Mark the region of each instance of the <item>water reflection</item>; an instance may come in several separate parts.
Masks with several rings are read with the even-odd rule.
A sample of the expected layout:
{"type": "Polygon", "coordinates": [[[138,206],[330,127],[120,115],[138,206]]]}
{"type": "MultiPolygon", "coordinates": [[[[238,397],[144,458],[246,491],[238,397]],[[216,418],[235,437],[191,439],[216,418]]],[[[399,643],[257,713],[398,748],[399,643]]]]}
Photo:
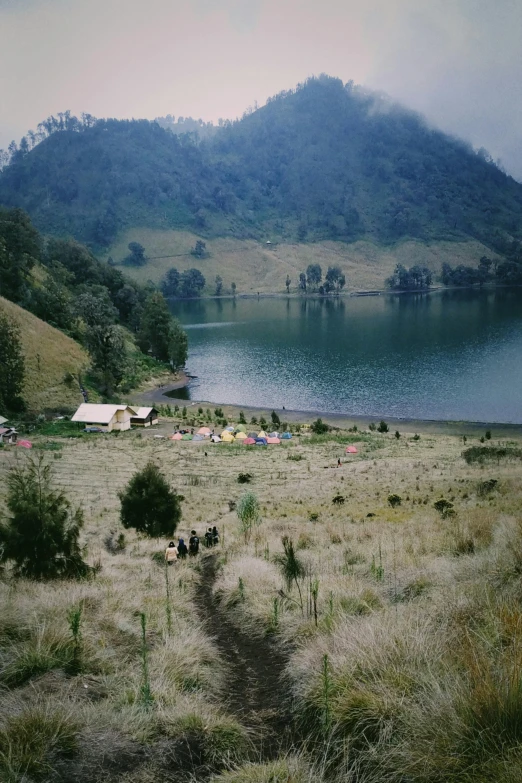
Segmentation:
{"type": "Polygon", "coordinates": [[[502,289],[498,291],[446,291],[432,295],[420,294],[402,296],[207,300],[173,303],[173,311],[189,329],[189,371],[198,377],[194,397],[220,403],[285,406],[289,408],[349,412],[363,414],[499,421],[522,421],[520,390],[522,386],[522,293],[520,289],[502,289]]]}

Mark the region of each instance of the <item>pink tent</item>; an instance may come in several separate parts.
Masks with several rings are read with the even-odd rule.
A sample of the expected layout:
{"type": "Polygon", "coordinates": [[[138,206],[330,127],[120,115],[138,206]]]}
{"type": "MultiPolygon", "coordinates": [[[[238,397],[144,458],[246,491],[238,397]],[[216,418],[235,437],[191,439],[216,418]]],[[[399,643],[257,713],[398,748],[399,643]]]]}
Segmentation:
{"type": "Polygon", "coordinates": [[[268,444],[280,444],[281,442],[281,440],[277,437],[267,437],[266,439],[268,444]]]}
{"type": "Polygon", "coordinates": [[[358,451],[356,447],[354,446],[349,446],[347,447],[346,448],[346,453],[354,454],[358,451]]]}
{"type": "Polygon", "coordinates": [[[210,435],[211,433],[211,431],[209,427],[203,426],[198,429],[197,434],[202,435],[210,435]]]}
{"type": "Polygon", "coordinates": [[[183,436],[178,432],[171,436],[168,437],[172,440],[177,440],[175,441],[182,440],[182,439],[183,436]]]}
{"type": "Polygon", "coordinates": [[[241,442],[246,445],[253,445],[255,444],[255,440],[252,438],[246,437],[248,438],[243,439],[241,442]]]}
{"type": "Polygon", "coordinates": [[[25,448],[30,449],[32,448],[32,444],[30,441],[24,440],[19,440],[17,444],[17,445],[22,447],[25,448]]]}

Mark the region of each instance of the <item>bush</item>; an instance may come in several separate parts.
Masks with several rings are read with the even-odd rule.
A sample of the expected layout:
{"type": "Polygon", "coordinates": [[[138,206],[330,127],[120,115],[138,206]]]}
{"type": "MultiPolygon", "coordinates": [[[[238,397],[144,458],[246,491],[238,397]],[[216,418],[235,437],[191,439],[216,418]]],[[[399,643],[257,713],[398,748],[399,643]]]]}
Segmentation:
{"type": "Polygon", "coordinates": [[[440,513],[442,518],[446,518],[452,515],[453,509],[453,503],[442,498],[434,503],[434,508],[440,513]]]}
{"type": "Polygon", "coordinates": [[[376,431],[377,427],[375,423],[373,422],[372,421],[369,425],[369,430],[373,432],[376,431]]]}
{"type": "Polygon", "coordinates": [[[480,497],[484,497],[488,495],[493,491],[494,491],[498,484],[498,480],[494,479],[490,479],[479,483],[477,487],[477,493],[480,497]]]}
{"type": "Polygon", "coordinates": [[[402,499],[398,494],[390,494],[387,499],[389,504],[392,508],[394,508],[401,505],[402,499]]]}
{"type": "Polygon", "coordinates": [[[237,504],[236,510],[240,523],[240,529],[245,538],[245,541],[248,542],[251,532],[253,526],[260,523],[259,503],[254,493],[249,492],[242,496],[237,504]]]}
{"type": "Polygon", "coordinates": [[[237,482],[241,484],[250,483],[253,477],[254,476],[250,473],[239,473],[238,475],[237,482]]]}
{"type": "Polygon", "coordinates": [[[483,464],[494,461],[500,463],[501,459],[509,460],[522,459],[522,449],[515,447],[511,447],[507,446],[503,447],[487,446],[475,446],[469,448],[462,452],[462,456],[465,460],[467,464],[483,464]]]}
{"type": "Polygon", "coordinates": [[[390,430],[387,424],[384,420],[381,420],[377,428],[377,431],[381,433],[386,433],[390,430]]]}
{"type": "Polygon", "coordinates": [[[32,707],[21,713],[9,717],[0,731],[0,771],[6,774],[0,776],[2,780],[28,780],[28,776],[38,776],[45,774],[48,780],[52,761],[58,757],[69,757],[75,753],[77,746],[78,726],[71,717],[60,711],[53,712],[49,707],[32,707]]]}
{"type": "Polygon", "coordinates": [[[345,499],[343,495],[338,494],[332,498],[332,504],[337,505],[341,505],[345,503],[345,499]]]}
{"type": "Polygon", "coordinates": [[[329,432],[330,428],[327,424],[323,422],[321,418],[319,418],[313,422],[310,427],[311,431],[316,434],[320,435],[329,432]]]}
{"type": "Polygon", "coordinates": [[[83,561],[79,538],[84,519],[80,509],[73,510],[64,493],[52,489],[52,475],[51,466],[44,463],[44,455],[40,454],[36,460],[30,458],[27,465],[13,467],[7,477],[7,506],[12,515],[0,523],[0,562],[14,561],[16,575],[37,579],[42,579],[85,576],[93,570],[83,561]]]}
{"type": "Polygon", "coordinates": [[[120,518],[125,529],[132,528],[151,537],[172,537],[181,518],[181,509],[180,502],[184,498],[172,490],[157,466],[150,461],[142,471],[138,471],[131,479],[126,488],[118,494],[121,503],[120,518]]]}

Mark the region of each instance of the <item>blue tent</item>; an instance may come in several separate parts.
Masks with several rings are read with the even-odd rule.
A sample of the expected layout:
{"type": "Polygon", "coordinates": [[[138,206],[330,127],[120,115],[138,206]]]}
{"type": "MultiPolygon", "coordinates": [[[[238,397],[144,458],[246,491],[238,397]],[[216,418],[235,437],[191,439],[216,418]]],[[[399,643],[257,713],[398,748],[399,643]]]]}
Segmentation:
{"type": "Polygon", "coordinates": [[[255,445],[261,445],[266,446],[267,444],[267,442],[266,438],[256,438],[255,441],[255,445]]]}
{"type": "Polygon", "coordinates": [[[285,432],[280,436],[282,440],[283,439],[291,439],[292,437],[292,436],[290,432],[285,432]]]}

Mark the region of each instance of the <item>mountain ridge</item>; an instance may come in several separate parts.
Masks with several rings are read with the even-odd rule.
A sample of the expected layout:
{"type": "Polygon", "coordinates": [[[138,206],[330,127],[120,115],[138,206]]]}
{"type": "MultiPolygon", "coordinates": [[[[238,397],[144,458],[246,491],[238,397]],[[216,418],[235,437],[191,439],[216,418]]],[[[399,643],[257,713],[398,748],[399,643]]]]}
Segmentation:
{"type": "Polygon", "coordinates": [[[268,100],[266,105],[234,122],[228,122],[200,142],[191,133],[179,135],[146,120],[89,120],[79,130],[77,123],[49,135],[33,148],[14,151],[11,163],[0,173],[0,203],[25,208],[39,229],[51,234],[71,235],[101,252],[132,226],[193,231],[201,236],[309,242],[319,239],[349,242],[367,238],[384,245],[410,238],[423,241],[474,239],[502,255],[519,252],[522,236],[519,221],[522,210],[522,185],[501,171],[482,153],[475,153],[469,145],[430,127],[419,115],[354,86],[322,75],[268,100]]]}

